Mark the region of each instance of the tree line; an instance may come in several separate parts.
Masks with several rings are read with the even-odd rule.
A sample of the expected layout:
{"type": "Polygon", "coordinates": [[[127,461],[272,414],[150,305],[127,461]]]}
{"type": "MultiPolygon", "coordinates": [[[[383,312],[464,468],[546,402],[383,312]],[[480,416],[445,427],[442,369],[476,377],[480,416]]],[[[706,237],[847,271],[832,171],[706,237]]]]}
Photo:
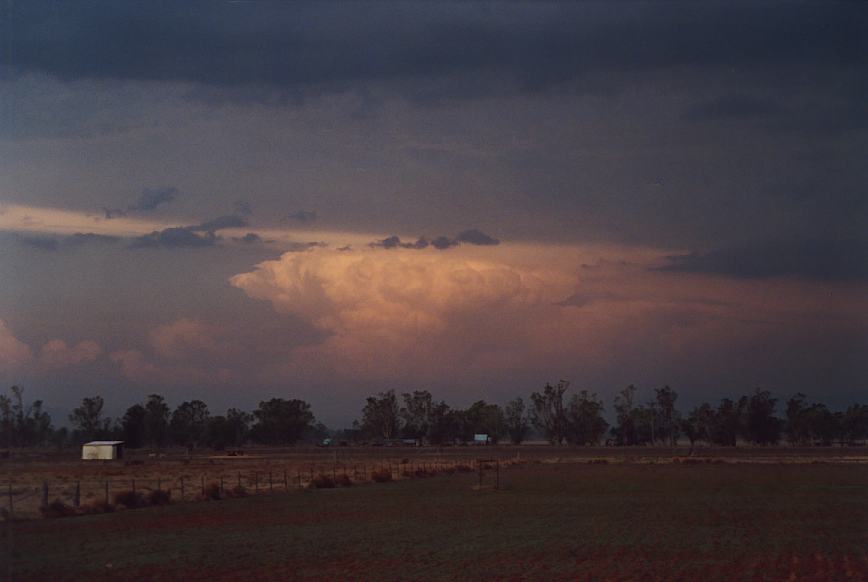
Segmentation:
{"type": "Polygon", "coordinates": [[[434,445],[468,443],[479,433],[495,444],[503,440],[519,445],[534,434],[554,444],[631,446],[654,445],[674,446],[686,439],[692,448],[698,443],[720,446],[735,446],[740,442],[774,446],[782,441],[792,445],[841,446],[861,443],[868,438],[868,405],[854,404],[841,411],[832,411],[823,403],[809,402],[804,394],[796,394],[783,404],[783,417],[778,417],[778,401],[769,391],[760,389],[736,399],[724,398],[715,405],[704,402],[683,414],[677,407],[678,393],[668,386],[654,389],[650,400],[638,402],[636,387],[631,385],[617,393],[613,402],[613,425],[606,420],[603,402],[595,393],[584,390],[568,395],[570,383],[562,380],[531,393],[527,401],[519,396],[502,406],[480,400],[465,408],[454,408],[425,390],[397,394],[392,390],[367,397],[359,419],[348,429],[332,431],[316,420],[309,404],[303,400],[274,398],[262,402],[252,413],[230,407],[223,415],[212,415],[202,400],[184,401],[172,410],[163,396],[154,394],[128,408],[122,417],[114,419],[105,414],[101,396],[85,397],[69,416],[73,429],[55,428],[41,401],[25,404],[22,388],[13,385],[8,396],[0,394],[0,447],[61,446],[95,440],[123,440],[129,448],[181,446],[191,448],[208,447],[219,450],[246,444],[289,445],[301,442],[318,442],[327,437],[356,444],[406,439],[434,445]]]}

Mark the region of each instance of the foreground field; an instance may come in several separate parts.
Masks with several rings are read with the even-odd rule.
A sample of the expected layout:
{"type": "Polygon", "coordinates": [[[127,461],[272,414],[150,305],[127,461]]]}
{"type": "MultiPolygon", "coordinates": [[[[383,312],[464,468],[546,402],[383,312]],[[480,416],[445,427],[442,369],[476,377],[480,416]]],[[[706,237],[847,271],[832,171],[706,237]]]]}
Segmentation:
{"type": "Polygon", "coordinates": [[[868,466],[823,464],[633,464],[527,463],[504,470],[501,490],[474,490],[477,475],[465,474],[330,490],[319,490],[119,512],[112,514],[14,523],[13,541],[9,571],[15,580],[42,579],[252,579],[638,579],[771,580],[794,579],[868,579],[868,466]]]}

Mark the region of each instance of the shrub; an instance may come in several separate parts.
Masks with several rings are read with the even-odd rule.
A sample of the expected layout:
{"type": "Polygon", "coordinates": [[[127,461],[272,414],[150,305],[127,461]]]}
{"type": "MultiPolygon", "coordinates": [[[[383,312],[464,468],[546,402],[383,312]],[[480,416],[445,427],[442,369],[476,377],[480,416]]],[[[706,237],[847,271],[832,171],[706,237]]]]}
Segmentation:
{"type": "Polygon", "coordinates": [[[248,493],[245,487],[241,485],[237,485],[231,489],[225,491],[225,496],[228,498],[240,498],[247,497],[248,493]]]}
{"type": "Polygon", "coordinates": [[[384,469],[379,469],[371,472],[371,477],[372,481],[380,483],[384,482],[388,482],[392,481],[392,474],[390,470],[384,469]]]}
{"type": "Polygon", "coordinates": [[[207,485],[199,496],[200,500],[220,500],[222,496],[221,495],[221,489],[219,483],[213,482],[207,485]]]}
{"type": "Polygon", "coordinates": [[[146,500],[150,505],[159,506],[171,504],[171,491],[158,489],[149,491],[146,495],[146,500]]]}
{"type": "Polygon", "coordinates": [[[349,476],[345,474],[341,474],[336,477],[335,483],[337,486],[344,487],[352,486],[353,482],[349,476]]]}
{"type": "Polygon", "coordinates": [[[133,491],[129,490],[119,492],[114,495],[114,505],[118,506],[122,506],[128,509],[133,509],[143,507],[147,505],[144,495],[141,491],[133,491]]]}
{"type": "Polygon", "coordinates": [[[68,505],[59,499],[56,499],[44,507],[39,508],[41,513],[45,518],[55,518],[66,517],[76,515],[79,513],[74,507],[68,505]]]}
{"type": "Polygon", "coordinates": [[[83,514],[92,514],[109,513],[114,512],[115,506],[104,501],[95,501],[88,504],[82,505],[80,509],[83,514]]]}
{"type": "Polygon", "coordinates": [[[473,471],[473,469],[471,466],[464,464],[460,464],[455,467],[456,472],[464,473],[473,471]]]}
{"type": "Polygon", "coordinates": [[[321,488],[335,488],[335,481],[330,477],[326,475],[318,474],[309,485],[310,488],[320,489],[321,488]]]}

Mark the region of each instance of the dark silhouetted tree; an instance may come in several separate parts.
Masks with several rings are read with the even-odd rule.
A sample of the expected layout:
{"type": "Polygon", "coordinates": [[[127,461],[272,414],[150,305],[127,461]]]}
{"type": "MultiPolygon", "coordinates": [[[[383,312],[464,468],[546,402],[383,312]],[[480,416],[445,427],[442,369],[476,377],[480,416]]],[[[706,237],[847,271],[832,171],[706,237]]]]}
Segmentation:
{"type": "Polygon", "coordinates": [[[571,444],[588,445],[597,445],[605,434],[609,424],[603,417],[604,408],[602,401],[598,399],[596,395],[584,390],[577,395],[573,395],[566,408],[566,438],[571,444]]]}
{"type": "Polygon", "coordinates": [[[181,403],[172,414],[170,422],[170,431],[174,442],[179,445],[190,447],[199,447],[205,442],[210,416],[207,405],[199,399],[181,403]]]}
{"type": "Polygon", "coordinates": [[[366,403],[362,411],[362,429],[373,437],[377,437],[385,439],[392,439],[397,438],[400,428],[400,412],[396,396],[393,389],[367,398],[366,403]]]}
{"type": "Polygon", "coordinates": [[[169,436],[169,426],[170,410],[168,405],[162,396],[155,394],[150,394],[145,404],[145,438],[149,446],[160,449],[167,444],[169,436]]]}
{"type": "Polygon", "coordinates": [[[78,439],[86,441],[105,438],[110,433],[111,427],[111,419],[103,417],[103,412],[104,402],[101,396],[83,398],[81,405],[73,410],[69,417],[70,422],[73,424],[78,434],[78,439]]]}
{"type": "Polygon", "coordinates": [[[252,427],[250,437],[257,442],[265,444],[293,444],[299,441],[307,432],[315,420],[308,403],[297,399],[288,400],[280,399],[273,399],[261,402],[258,409],[252,413],[257,423],[252,427]]]}
{"type": "Polygon", "coordinates": [[[507,403],[505,410],[505,421],[507,433],[510,439],[513,444],[520,444],[525,440],[530,428],[530,423],[526,413],[525,404],[522,398],[517,398],[507,403]]]}
{"type": "Polygon", "coordinates": [[[771,396],[770,392],[757,388],[754,394],[749,397],[746,408],[747,416],[746,430],[748,439],[757,444],[764,445],[775,444],[779,441],[781,429],[781,422],[775,415],[775,411],[777,400],[771,396]]]}
{"type": "Polygon", "coordinates": [[[636,390],[635,386],[629,385],[618,393],[614,400],[614,408],[616,415],[616,424],[612,431],[617,445],[624,446],[629,446],[638,444],[638,438],[635,420],[636,420],[635,405],[634,403],[636,390]]]}
{"type": "Polygon", "coordinates": [[[146,443],[146,409],[140,404],[136,404],[128,408],[122,419],[122,438],[127,448],[140,448],[146,443]]]}
{"type": "Polygon", "coordinates": [[[566,436],[566,418],[564,400],[564,394],[569,386],[569,382],[560,380],[555,387],[547,383],[541,393],[535,392],[531,394],[531,407],[530,414],[533,425],[542,432],[549,441],[554,444],[562,444],[566,436]]]}

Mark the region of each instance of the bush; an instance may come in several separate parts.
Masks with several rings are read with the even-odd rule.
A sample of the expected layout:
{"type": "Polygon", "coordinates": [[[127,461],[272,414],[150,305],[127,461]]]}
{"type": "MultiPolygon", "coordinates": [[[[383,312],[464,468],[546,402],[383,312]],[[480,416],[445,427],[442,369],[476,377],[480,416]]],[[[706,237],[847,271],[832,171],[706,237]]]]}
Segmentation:
{"type": "Polygon", "coordinates": [[[471,466],[464,464],[460,464],[455,467],[456,471],[461,473],[472,472],[473,472],[473,468],[471,466]]]}
{"type": "Polygon", "coordinates": [[[104,501],[95,501],[88,504],[82,505],[80,509],[83,514],[92,514],[109,513],[114,512],[115,506],[104,501]]]}
{"type": "Polygon", "coordinates": [[[41,513],[45,518],[56,518],[73,516],[79,513],[74,507],[68,505],[59,499],[56,499],[44,507],[39,508],[41,513]]]}
{"type": "Polygon", "coordinates": [[[150,505],[159,506],[171,504],[171,491],[158,489],[156,489],[148,492],[146,496],[146,500],[150,505]]]}
{"type": "Polygon", "coordinates": [[[220,500],[222,497],[221,493],[221,489],[219,483],[213,482],[207,485],[204,490],[198,497],[202,500],[220,500]]]}
{"type": "Polygon", "coordinates": [[[379,483],[392,481],[392,474],[390,470],[384,469],[380,469],[378,470],[373,470],[371,473],[371,480],[379,483]]]}
{"type": "Polygon", "coordinates": [[[242,498],[248,496],[247,490],[243,485],[238,485],[230,489],[225,491],[225,496],[228,498],[242,498]]]}
{"type": "Polygon", "coordinates": [[[341,474],[336,477],[335,483],[337,486],[344,487],[352,486],[353,482],[349,476],[345,474],[341,474]]]}
{"type": "Polygon", "coordinates": [[[317,475],[309,485],[309,488],[313,488],[317,489],[324,488],[334,488],[336,485],[334,480],[330,477],[326,475],[321,474],[317,475]]]}
{"type": "Polygon", "coordinates": [[[118,506],[122,506],[128,509],[133,509],[143,507],[147,505],[144,495],[141,491],[123,491],[119,492],[114,495],[114,505],[118,506]]]}

